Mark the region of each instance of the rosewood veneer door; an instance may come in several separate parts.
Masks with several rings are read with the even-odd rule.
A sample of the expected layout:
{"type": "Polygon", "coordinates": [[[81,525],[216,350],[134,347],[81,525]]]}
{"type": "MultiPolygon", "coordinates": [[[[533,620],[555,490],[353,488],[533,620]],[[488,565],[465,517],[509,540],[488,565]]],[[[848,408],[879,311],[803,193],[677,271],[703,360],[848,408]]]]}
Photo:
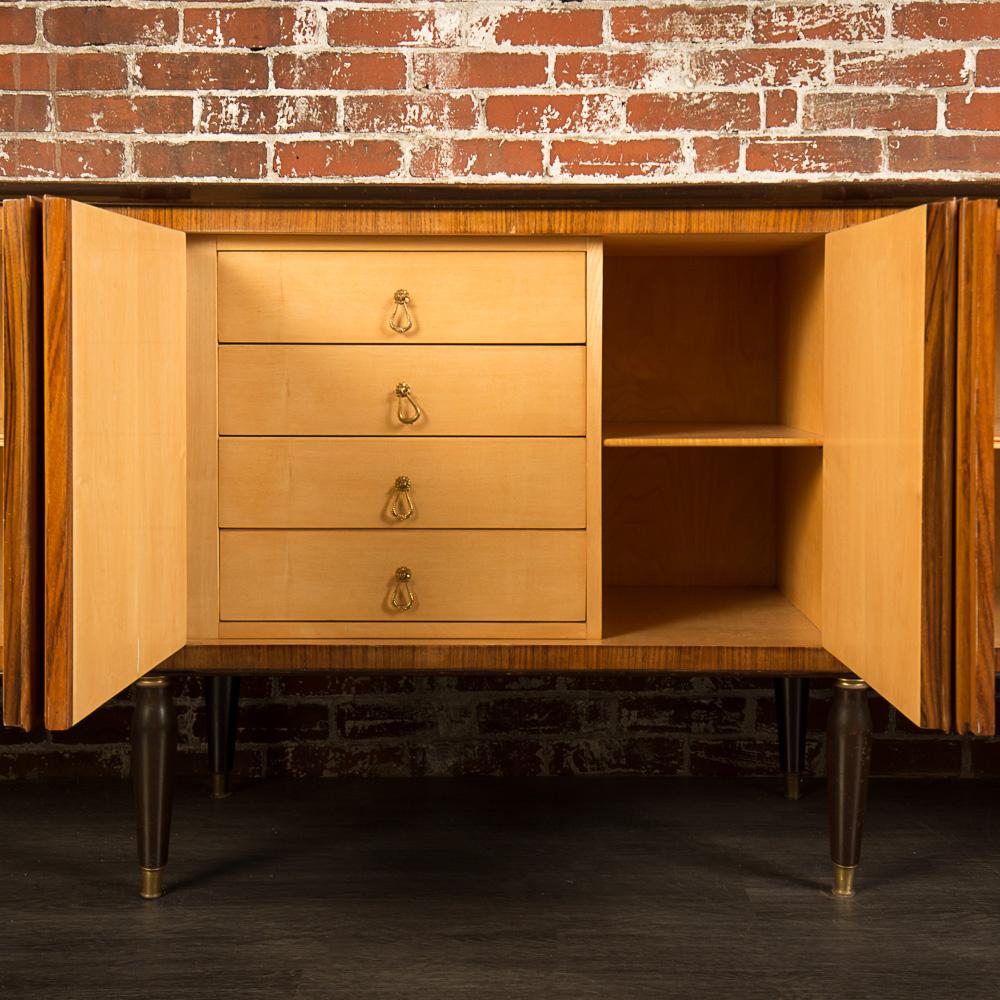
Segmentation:
{"type": "Polygon", "coordinates": [[[823,642],[831,653],[919,726],[946,729],[952,725],[953,678],[954,384],[955,364],[956,204],[949,202],[920,207],[829,234],[826,240],[826,308],[824,353],[823,598],[823,642]]]}
{"type": "Polygon", "coordinates": [[[179,649],[186,639],[186,240],[184,234],[62,199],[44,200],[44,397],[45,723],[54,730],[71,726],[179,649]]]}
{"type": "Polygon", "coordinates": [[[42,207],[39,199],[23,198],[2,203],[2,274],[0,292],[4,358],[3,541],[3,724],[31,729],[42,721],[42,661],[41,432],[42,224],[42,207]]]}
{"type": "Polygon", "coordinates": [[[998,278],[997,201],[978,200],[959,203],[956,390],[955,677],[955,730],[987,735],[995,732],[995,555],[995,457],[996,285],[998,278]]]}

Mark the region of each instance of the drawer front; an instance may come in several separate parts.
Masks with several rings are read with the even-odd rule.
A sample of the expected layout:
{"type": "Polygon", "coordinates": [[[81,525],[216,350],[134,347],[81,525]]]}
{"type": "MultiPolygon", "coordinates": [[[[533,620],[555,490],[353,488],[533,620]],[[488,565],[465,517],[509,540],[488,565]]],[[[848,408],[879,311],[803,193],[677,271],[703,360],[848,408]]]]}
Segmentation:
{"type": "Polygon", "coordinates": [[[586,615],[586,531],[437,531],[389,532],[377,530],[333,531],[226,531],[220,534],[220,618],[230,621],[398,621],[402,632],[410,621],[583,621],[586,615]],[[403,566],[411,570],[411,579],[405,584],[397,580],[396,571],[403,566]],[[394,596],[401,609],[413,598],[409,610],[398,610],[391,604],[394,596]]]}
{"type": "Polygon", "coordinates": [[[219,465],[220,523],[222,527],[283,528],[417,528],[584,528],[586,523],[586,448],[584,438],[422,438],[407,440],[376,438],[224,438],[220,440],[219,465]]]}
{"type": "Polygon", "coordinates": [[[222,435],[355,435],[584,436],[586,420],[585,346],[484,346],[480,347],[257,345],[224,345],[219,347],[219,428],[222,435]],[[412,424],[401,421],[416,415],[412,405],[396,396],[396,386],[405,381],[421,414],[412,424]]]}
{"type": "Polygon", "coordinates": [[[586,338],[585,253],[581,250],[540,251],[464,250],[442,251],[224,251],[218,255],[219,338],[224,342],[374,343],[583,343],[586,338]],[[405,290],[410,298],[404,309],[394,301],[397,290],[405,290]]]}

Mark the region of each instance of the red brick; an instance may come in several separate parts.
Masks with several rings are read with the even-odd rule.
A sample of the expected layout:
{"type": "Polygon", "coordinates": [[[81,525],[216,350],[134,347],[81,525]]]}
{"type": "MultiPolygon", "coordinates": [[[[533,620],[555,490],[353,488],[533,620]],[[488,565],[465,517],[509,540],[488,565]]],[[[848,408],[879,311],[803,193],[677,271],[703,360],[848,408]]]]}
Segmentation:
{"type": "Polygon", "coordinates": [[[173,8],[134,8],[115,6],[78,6],[74,4],[64,4],[45,11],[43,17],[43,31],[45,38],[53,44],[72,46],[118,44],[160,45],[175,41],[178,35],[178,13],[173,8]]]}
{"type": "Polygon", "coordinates": [[[543,167],[541,142],[536,141],[473,138],[475,139],[432,139],[421,143],[412,155],[410,173],[416,177],[450,178],[472,176],[541,176],[543,167]]]}
{"type": "Polygon", "coordinates": [[[823,80],[825,69],[825,57],[822,49],[810,48],[744,48],[693,52],[691,56],[691,73],[694,86],[727,86],[745,84],[757,86],[784,87],[817,82],[823,80]]]}
{"type": "Polygon", "coordinates": [[[435,46],[456,43],[458,39],[454,32],[442,30],[433,13],[425,10],[365,10],[335,9],[328,12],[328,43],[333,46],[391,47],[399,45],[435,46]]]}
{"type": "Polygon", "coordinates": [[[17,139],[0,143],[0,176],[16,178],[111,178],[120,176],[123,165],[123,145],[113,142],[90,142],[70,140],[52,141],[37,139],[17,139]]]}
{"type": "Polygon", "coordinates": [[[930,173],[944,171],[995,175],[1000,158],[1000,135],[981,136],[906,136],[889,139],[889,166],[892,171],[930,173]]]}
{"type": "Polygon", "coordinates": [[[541,85],[547,81],[547,56],[543,54],[475,52],[470,53],[449,52],[445,53],[419,53],[414,55],[413,72],[415,88],[419,90],[441,90],[509,88],[541,85]]]}
{"type": "Polygon", "coordinates": [[[386,90],[401,89],[406,83],[405,57],[397,53],[351,53],[328,52],[309,55],[281,54],[275,56],[273,66],[276,86],[289,89],[386,90]]]}
{"type": "Polygon", "coordinates": [[[903,129],[914,130],[932,130],[936,128],[938,101],[934,95],[871,93],[822,93],[806,95],[804,107],[804,129],[809,130],[830,130],[841,129],[864,130],[870,129],[891,130],[903,129]]]}
{"type": "Polygon", "coordinates": [[[253,134],[258,133],[337,132],[338,106],[337,97],[310,94],[294,96],[249,96],[207,97],[203,99],[199,131],[209,133],[253,134]]]}
{"type": "Polygon", "coordinates": [[[0,9],[0,44],[7,45],[14,45],[33,44],[36,39],[36,20],[34,8],[4,7],[0,9]]]}
{"type": "Polygon", "coordinates": [[[678,697],[669,695],[640,695],[619,700],[618,727],[621,732],[669,732],[698,734],[715,733],[739,733],[744,731],[747,700],[740,696],[720,697],[678,697]]]}
{"type": "Polygon", "coordinates": [[[765,94],[765,115],[764,124],[765,128],[785,128],[795,125],[797,119],[798,93],[794,90],[767,90],[765,94]]]}
{"type": "Polygon", "coordinates": [[[209,177],[249,179],[259,179],[266,174],[266,148],[262,143],[202,141],[179,143],[141,143],[135,147],[135,169],[141,176],[161,178],[178,177],[209,177]]]}
{"type": "Polygon", "coordinates": [[[673,174],[684,161],[679,140],[674,139],[650,139],[646,140],[585,141],[577,140],[552,142],[550,173],[554,176],[599,176],[612,178],[633,177],[661,178],[673,174]]]}
{"type": "Polygon", "coordinates": [[[48,128],[49,112],[49,97],[45,95],[27,94],[0,94],[0,132],[31,132],[44,131],[48,128]]]}
{"type": "Polygon", "coordinates": [[[1000,86],[1000,49],[983,49],[978,52],[976,63],[976,81],[978,86],[985,87],[995,87],[1000,86]]]}
{"type": "Polygon", "coordinates": [[[875,49],[858,52],[837,52],[834,57],[834,79],[837,84],[850,84],[873,87],[894,86],[921,88],[959,85],[967,81],[964,50],[919,52],[911,54],[892,54],[875,49]]]}
{"type": "Polygon", "coordinates": [[[966,94],[948,94],[945,120],[948,129],[991,132],[1000,132],[1000,92],[979,92],[966,94]]]}
{"type": "Polygon", "coordinates": [[[648,94],[629,98],[627,104],[627,122],[636,131],[666,131],[689,130],[713,132],[727,132],[759,129],[761,117],[759,100],[756,94],[714,91],[705,93],[648,94]]]}
{"type": "Polygon", "coordinates": [[[242,90],[267,88],[268,82],[267,57],[261,54],[213,53],[148,53],[140,55],[138,61],[139,83],[145,90],[242,90]]]}
{"type": "Polygon", "coordinates": [[[476,27],[488,31],[496,43],[520,46],[586,46],[599,45],[603,40],[603,12],[599,10],[517,10],[487,17],[478,22],[476,27]]]}
{"type": "Polygon", "coordinates": [[[987,38],[1000,38],[1000,3],[958,3],[925,2],[899,4],[893,15],[893,29],[895,34],[911,38],[926,39],[967,40],[975,41],[987,38]]]}
{"type": "Polygon", "coordinates": [[[0,57],[0,89],[21,91],[46,90],[72,91],[77,90],[97,91],[123,89],[127,81],[125,58],[121,55],[108,53],[83,53],[61,54],[25,53],[0,57]]]}
{"type": "Polygon", "coordinates": [[[649,53],[633,52],[605,53],[600,52],[572,52],[556,54],[554,76],[557,86],[583,90],[611,87],[634,89],[669,89],[682,84],[683,58],[680,52],[649,53]]]}
{"type": "Polygon", "coordinates": [[[585,95],[495,95],[486,100],[486,122],[490,129],[513,133],[520,132],[554,133],[559,132],[600,132],[619,127],[619,101],[610,95],[593,94],[585,95]]]}
{"type": "Polygon", "coordinates": [[[612,35],[617,40],[632,43],[649,43],[728,41],[738,41],[744,37],[747,25],[748,11],[745,6],[721,6],[690,4],[672,4],[660,7],[622,7],[612,10],[612,35]]]}
{"type": "Polygon", "coordinates": [[[396,142],[381,140],[329,140],[323,141],[278,144],[275,149],[274,168],[281,177],[379,177],[393,175],[401,166],[401,150],[396,142]]]}
{"type": "Polygon", "coordinates": [[[142,133],[186,133],[192,131],[193,113],[193,98],[166,96],[129,98],[124,96],[56,95],[56,122],[59,130],[67,132],[142,133]]]}
{"type": "Polygon", "coordinates": [[[747,148],[746,165],[747,171],[764,171],[788,173],[875,173],[881,164],[881,144],[877,139],[857,137],[824,137],[811,140],[790,139],[752,140],[747,148]]]}
{"type": "Polygon", "coordinates": [[[755,10],[752,17],[753,40],[765,43],[779,43],[810,40],[862,41],[884,38],[886,26],[885,19],[879,9],[873,5],[822,4],[764,4],[755,10]]]}
{"type": "Polygon", "coordinates": [[[189,8],[185,9],[184,41],[191,45],[207,47],[235,47],[262,49],[272,46],[306,44],[317,41],[318,19],[315,9],[303,7],[231,8],[189,8]]]}
{"type": "Polygon", "coordinates": [[[703,137],[694,137],[694,167],[699,172],[736,172],[739,168],[740,144],[739,138],[725,138],[703,137]]]}
{"type": "Polygon", "coordinates": [[[477,106],[472,97],[467,95],[454,97],[442,94],[432,94],[427,96],[393,95],[363,96],[349,96],[344,99],[344,130],[348,132],[393,132],[431,129],[444,130],[468,130],[477,124],[477,106]]]}

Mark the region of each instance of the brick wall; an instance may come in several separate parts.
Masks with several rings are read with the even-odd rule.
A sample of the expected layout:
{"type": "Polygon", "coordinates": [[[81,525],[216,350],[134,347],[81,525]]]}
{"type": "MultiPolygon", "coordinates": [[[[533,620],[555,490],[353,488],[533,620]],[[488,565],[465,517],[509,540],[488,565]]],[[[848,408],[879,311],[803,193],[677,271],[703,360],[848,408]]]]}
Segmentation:
{"type": "Polygon", "coordinates": [[[611,0],[500,2],[477,0],[302,3],[247,2],[21,3],[0,1],[0,176],[19,178],[162,178],[295,181],[339,179],[525,181],[771,180],[794,177],[996,177],[1000,153],[1000,3],[860,2],[644,4],[611,0]]]}
{"type": "MultiPolygon", "coordinates": [[[[297,676],[244,679],[236,768],[241,776],[390,776],[627,774],[638,775],[776,775],[778,766],[773,693],[758,678],[736,677],[547,675],[533,676],[380,675],[297,676]]],[[[29,735],[0,728],[0,778],[124,776],[129,768],[128,736],[131,707],[127,696],[113,702],[67,733],[29,735]]],[[[919,731],[874,696],[871,703],[875,731],[873,773],[879,776],[1000,777],[1000,740],[945,737],[919,731]]],[[[180,733],[181,772],[207,774],[206,723],[199,679],[178,677],[174,682],[180,733]]],[[[813,683],[807,761],[813,774],[824,772],[823,736],[831,690],[828,681],[813,683]]]]}

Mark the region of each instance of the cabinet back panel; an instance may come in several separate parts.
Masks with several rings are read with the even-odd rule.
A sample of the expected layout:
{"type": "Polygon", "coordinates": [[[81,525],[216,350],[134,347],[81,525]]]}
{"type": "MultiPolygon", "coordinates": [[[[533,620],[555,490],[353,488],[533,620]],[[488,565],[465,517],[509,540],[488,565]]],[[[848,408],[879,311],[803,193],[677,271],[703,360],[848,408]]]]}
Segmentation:
{"type": "Polygon", "coordinates": [[[823,455],[821,448],[784,449],[777,452],[777,515],[778,521],[777,580],[779,590],[817,627],[822,627],[822,477],[823,455]]]}
{"type": "Polygon", "coordinates": [[[607,586],[633,585],[656,586],[775,586],[777,579],[776,450],[772,449],[686,448],[682,449],[605,449],[603,474],[603,497],[604,581],[607,586]]]}
{"type": "Polygon", "coordinates": [[[604,421],[633,421],[771,423],[777,420],[775,305],[776,258],[768,257],[607,257],[605,261],[604,325],[604,421]]]}

